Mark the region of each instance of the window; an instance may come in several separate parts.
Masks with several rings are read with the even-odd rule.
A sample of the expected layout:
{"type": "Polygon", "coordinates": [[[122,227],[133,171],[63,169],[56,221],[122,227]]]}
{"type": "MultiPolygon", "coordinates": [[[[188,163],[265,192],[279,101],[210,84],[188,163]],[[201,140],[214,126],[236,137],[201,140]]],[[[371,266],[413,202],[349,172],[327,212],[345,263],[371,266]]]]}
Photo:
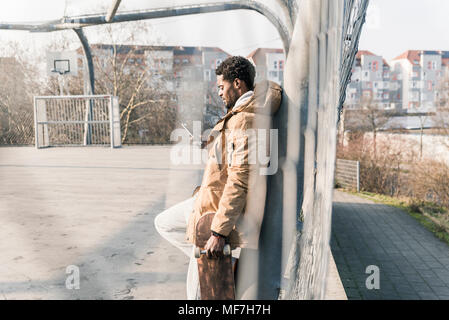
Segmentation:
{"type": "Polygon", "coordinates": [[[204,70],[204,81],[211,81],[211,70],[207,69],[208,70],[204,70]]]}
{"type": "Polygon", "coordinates": [[[277,68],[278,64],[277,66],[277,61],[274,61],[274,69],[278,69],[277,68]]]}
{"type": "Polygon", "coordinates": [[[363,97],[368,98],[372,97],[371,96],[371,91],[367,90],[366,89],[363,93],[363,97]]]}
{"type": "Polygon", "coordinates": [[[428,62],[427,66],[429,70],[436,70],[437,68],[437,66],[436,61],[428,61],[428,62]]]}
{"type": "Polygon", "coordinates": [[[432,91],[433,89],[433,82],[432,81],[428,81],[427,84],[427,89],[428,91],[432,91]]]}
{"type": "Polygon", "coordinates": [[[379,67],[379,63],[376,61],[374,61],[372,65],[372,70],[373,72],[377,72],[379,67]]]}
{"type": "Polygon", "coordinates": [[[279,69],[282,70],[284,69],[284,62],[285,61],[281,60],[279,62],[279,69]]]}
{"type": "Polygon", "coordinates": [[[222,60],[220,59],[216,59],[215,64],[215,68],[219,68],[218,67],[222,62],[222,60]]]}

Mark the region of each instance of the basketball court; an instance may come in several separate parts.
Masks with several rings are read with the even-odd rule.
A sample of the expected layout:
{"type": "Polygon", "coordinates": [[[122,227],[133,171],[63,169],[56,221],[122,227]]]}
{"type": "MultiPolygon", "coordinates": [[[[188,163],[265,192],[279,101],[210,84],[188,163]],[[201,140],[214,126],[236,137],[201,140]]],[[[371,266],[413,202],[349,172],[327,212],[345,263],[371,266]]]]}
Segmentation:
{"type": "Polygon", "coordinates": [[[0,148],[0,193],[2,200],[0,207],[0,251],[0,297],[6,299],[186,299],[185,284],[188,260],[184,254],[159,236],[154,227],[153,218],[163,210],[189,197],[194,187],[200,184],[201,166],[175,166],[170,163],[170,146],[141,146],[115,149],[109,147],[67,148],[53,148],[37,149],[33,147],[0,148]],[[69,266],[78,266],[80,276],[79,289],[67,289],[66,282],[71,273],[69,266]]]}

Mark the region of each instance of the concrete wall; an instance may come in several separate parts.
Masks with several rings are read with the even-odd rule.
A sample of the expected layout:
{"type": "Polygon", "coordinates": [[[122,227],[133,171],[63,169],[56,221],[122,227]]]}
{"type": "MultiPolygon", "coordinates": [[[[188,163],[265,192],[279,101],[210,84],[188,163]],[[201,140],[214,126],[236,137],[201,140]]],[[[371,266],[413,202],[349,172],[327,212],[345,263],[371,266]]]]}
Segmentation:
{"type": "MultiPolygon", "coordinates": [[[[423,158],[435,160],[447,163],[449,166],[449,136],[437,135],[429,135],[423,134],[423,158]]],[[[394,147],[400,149],[406,149],[408,152],[413,153],[418,157],[420,152],[420,134],[404,134],[382,133],[377,133],[377,143],[386,143],[393,144],[394,147]]],[[[370,139],[373,135],[370,133],[366,133],[364,138],[370,139]]]]}

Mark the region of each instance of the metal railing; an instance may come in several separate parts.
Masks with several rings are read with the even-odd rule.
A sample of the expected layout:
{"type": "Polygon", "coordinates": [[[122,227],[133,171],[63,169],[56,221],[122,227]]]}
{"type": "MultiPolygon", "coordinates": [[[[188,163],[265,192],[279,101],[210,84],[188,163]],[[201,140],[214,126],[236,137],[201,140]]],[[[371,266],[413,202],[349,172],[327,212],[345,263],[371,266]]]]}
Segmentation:
{"type": "Polygon", "coordinates": [[[54,146],[66,146],[109,145],[113,148],[121,146],[121,137],[118,98],[110,95],[81,95],[77,96],[35,96],[34,101],[35,139],[36,148],[40,148],[54,146]]]}
{"type": "Polygon", "coordinates": [[[335,169],[335,179],[338,184],[346,188],[350,188],[356,190],[360,193],[360,165],[359,161],[346,160],[342,159],[337,159],[335,169]]]}

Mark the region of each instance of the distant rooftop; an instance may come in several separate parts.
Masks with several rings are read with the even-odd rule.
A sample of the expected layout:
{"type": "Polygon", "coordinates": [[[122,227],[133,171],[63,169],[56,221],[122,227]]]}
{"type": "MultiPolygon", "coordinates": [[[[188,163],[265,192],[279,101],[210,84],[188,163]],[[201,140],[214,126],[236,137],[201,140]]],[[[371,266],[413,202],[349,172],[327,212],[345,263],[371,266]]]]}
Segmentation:
{"type": "Polygon", "coordinates": [[[449,51],[424,50],[408,50],[403,53],[392,60],[400,60],[405,59],[409,60],[410,63],[414,65],[419,65],[420,61],[420,58],[422,54],[431,55],[441,55],[443,60],[448,59],[449,59],[449,51]]]}
{"type": "Polygon", "coordinates": [[[423,129],[428,129],[436,127],[435,122],[431,116],[420,117],[418,116],[403,116],[399,117],[392,117],[383,127],[384,130],[399,129],[416,130],[421,129],[421,120],[422,122],[423,129]]]}
{"type": "MultiPolygon", "coordinates": [[[[376,56],[380,56],[375,54],[370,51],[366,50],[359,50],[356,55],[356,59],[360,61],[362,56],[367,55],[376,56]]],[[[389,65],[385,59],[383,59],[383,61],[384,65],[389,66],[389,65]]]]}
{"type": "MultiPolygon", "coordinates": [[[[144,51],[145,50],[173,51],[178,55],[190,55],[197,54],[203,52],[223,52],[229,56],[230,54],[217,47],[212,47],[190,46],[167,46],[145,45],[128,45],[120,44],[119,47],[120,52],[125,53],[134,48],[144,51]]],[[[93,48],[110,49],[115,45],[111,44],[107,44],[98,43],[90,45],[93,48]]]]}
{"type": "Polygon", "coordinates": [[[248,55],[247,58],[253,58],[257,53],[261,54],[272,53],[284,53],[284,51],[283,49],[273,48],[257,48],[248,55]]]}

